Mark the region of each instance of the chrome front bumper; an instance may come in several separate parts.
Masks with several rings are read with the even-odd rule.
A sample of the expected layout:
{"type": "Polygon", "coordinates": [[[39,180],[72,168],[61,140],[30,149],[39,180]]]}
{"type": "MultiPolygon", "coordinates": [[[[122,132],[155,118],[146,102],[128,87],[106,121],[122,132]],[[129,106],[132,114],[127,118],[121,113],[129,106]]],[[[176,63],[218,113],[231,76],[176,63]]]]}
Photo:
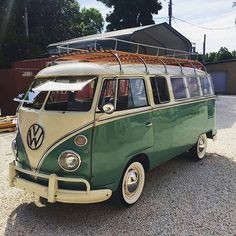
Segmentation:
{"type": "Polygon", "coordinates": [[[44,198],[48,199],[48,202],[53,202],[76,203],[92,203],[104,201],[110,198],[113,192],[109,189],[93,190],[90,189],[90,185],[88,181],[84,179],[59,177],[55,174],[47,175],[23,169],[15,165],[15,161],[9,164],[9,183],[10,187],[16,187],[35,194],[44,198]],[[59,189],[58,186],[58,181],[66,182],[83,183],[86,187],[86,191],[71,190],[59,189]],[[44,179],[48,179],[48,186],[46,186],[23,179],[18,176],[18,172],[30,175],[35,177],[39,177],[44,179]]]}

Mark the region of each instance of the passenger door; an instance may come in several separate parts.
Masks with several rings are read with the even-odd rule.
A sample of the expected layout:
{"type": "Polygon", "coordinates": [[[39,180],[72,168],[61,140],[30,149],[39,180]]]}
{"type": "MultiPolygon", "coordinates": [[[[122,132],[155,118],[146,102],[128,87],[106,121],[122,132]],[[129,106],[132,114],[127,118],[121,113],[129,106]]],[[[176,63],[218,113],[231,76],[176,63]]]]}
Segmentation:
{"type": "Polygon", "coordinates": [[[170,106],[170,97],[167,80],[164,76],[157,76],[155,77],[151,77],[150,80],[152,88],[153,99],[155,105],[153,109],[153,126],[154,138],[153,153],[151,157],[151,166],[157,166],[173,157],[173,147],[174,123],[175,116],[173,114],[172,109],[170,106]]]}
{"type": "Polygon", "coordinates": [[[104,79],[96,114],[93,140],[92,155],[92,169],[93,183],[95,186],[112,184],[114,182],[118,183],[125,165],[130,157],[140,153],[148,153],[152,149],[153,141],[152,114],[152,109],[149,103],[144,78],[116,78],[114,79],[104,79]],[[111,114],[104,113],[102,107],[108,103],[113,104],[115,111],[111,114]]]}

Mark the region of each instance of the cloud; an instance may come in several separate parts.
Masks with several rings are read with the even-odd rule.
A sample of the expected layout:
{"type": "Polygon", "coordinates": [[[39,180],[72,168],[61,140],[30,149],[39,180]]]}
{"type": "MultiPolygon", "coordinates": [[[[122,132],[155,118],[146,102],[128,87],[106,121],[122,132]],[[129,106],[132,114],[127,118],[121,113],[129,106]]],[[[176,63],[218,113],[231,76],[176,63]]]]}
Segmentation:
{"type": "Polygon", "coordinates": [[[106,14],[112,9],[107,8],[104,4],[98,1],[94,0],[80,0],[78,1],[82,9],[83,7],[88,8],[95,8],[99,10],[103,17],[104,19],[106,16],[106,14]]]}
{"type": "Polygon", "coordinates": [[[202,52],[202,47],[204,34],[208,35],[207,36],[207,41],[206,48],[207,52],[217,51],[219,50],[221,46],[227,47],[228,49],[232,51],[236,49],[236,45],[235,41],[236,37],[236,25],[234,25],[235,17],[235,15],[232,11],[230,14],[226,14],[221,17],[217,19],[211,20],[204,24],[197,24],[202,27],[211,28],[211,30],[203,29],[191,25],[186,23],[175,20],[173,23],[173,27],[175,28],[181,33],[188,38],[191,42],[195,42],[197,46],[197,50],[198,52],[202,52]],[[233,28],[222,30],[214,30],[212,29],[219,28],[224,28],[227,27],[235,27],[233,28]]]}

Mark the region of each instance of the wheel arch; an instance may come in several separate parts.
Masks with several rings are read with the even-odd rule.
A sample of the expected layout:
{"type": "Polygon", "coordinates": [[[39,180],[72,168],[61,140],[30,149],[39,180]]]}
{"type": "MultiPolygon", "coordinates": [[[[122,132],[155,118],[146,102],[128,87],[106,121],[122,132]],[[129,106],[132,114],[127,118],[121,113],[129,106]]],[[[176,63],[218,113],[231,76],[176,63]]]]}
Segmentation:
{"type": "Polygon", "coordinates": [[[146,173],[149,171],[150,167],[150,163],[148,155],[144,153],[141,153],[137,154],[131,157],[128,161],[123,169],[124,172],[128,166],[133,162],[137,161],[141,163],[143,166],[146,173]]]}
{"type": "Polygon", "coordinates": [[[206,133],[207,138],[215,140],[213,139],[215,138],[217,131],[216,133],[216,129],[215,131],[211,130],[207,132],[206,133]]]}

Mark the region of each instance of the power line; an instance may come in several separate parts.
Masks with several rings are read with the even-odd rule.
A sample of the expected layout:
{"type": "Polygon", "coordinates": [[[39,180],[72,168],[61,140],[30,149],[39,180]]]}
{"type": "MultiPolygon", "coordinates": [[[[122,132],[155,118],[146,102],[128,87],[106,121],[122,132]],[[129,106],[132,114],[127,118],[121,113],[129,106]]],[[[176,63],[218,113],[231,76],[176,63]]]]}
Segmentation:
{"type": "Polygon", "coordinates": [[[196,27],[207,30],[224,30],[236,28],[236,26],[227,27],[217,28],[212,28],[208,27],[200,26],[196,24],[189,22],[185,20],[180,19],[176,17],[172,17],[175,19],[183,22],[193,26],[196,27]]]}
{"type": "Polygon", "coordinates": [[[180,32],[181,30],[183,33],[183,31],[176,21],[174,17],[173,20],[178,28],[180,32]]]}

